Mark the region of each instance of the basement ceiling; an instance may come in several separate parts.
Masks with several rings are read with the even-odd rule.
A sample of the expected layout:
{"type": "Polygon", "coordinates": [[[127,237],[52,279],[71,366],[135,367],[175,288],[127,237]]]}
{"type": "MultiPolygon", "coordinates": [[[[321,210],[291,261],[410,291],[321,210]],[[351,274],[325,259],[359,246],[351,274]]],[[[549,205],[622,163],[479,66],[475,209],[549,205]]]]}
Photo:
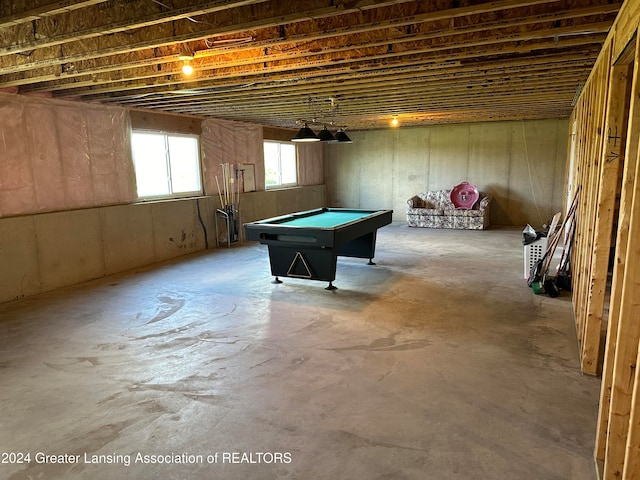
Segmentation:
{"type": "Polygon", "coordinates": [[[284,1],[280,0],[48,0],[1,0],[0,5],[0,91],[251,122],[272,126],[295,127],[300,119],[357,129],[386,128],[395,115],[404,126],[483,121],[569,117],[575,98],[585,82],[622,2],[590,0],[543,1],[506,0],[484,1],[462,0],[413,1],[331,0],[284,1]],[[185,56],[191,55],[194,73],[188,77],[181,72],[185,56]]]}

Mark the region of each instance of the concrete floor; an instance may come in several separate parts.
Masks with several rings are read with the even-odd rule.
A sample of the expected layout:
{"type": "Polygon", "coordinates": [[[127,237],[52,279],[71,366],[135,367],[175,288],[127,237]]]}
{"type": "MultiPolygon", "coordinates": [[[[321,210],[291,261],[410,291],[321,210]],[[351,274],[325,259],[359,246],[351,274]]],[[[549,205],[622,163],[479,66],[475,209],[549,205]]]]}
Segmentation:
{"type": "Polygon", "coordinates": [[[326,291],[322,282],[287,279],[280,285],[271,285],[266,247],[251,244],[211,250],[172,262],[0,305],[0,452],[31,453],[30,463],[13,463],[14,455],[0,459],[0,479],[314,479],[407,479],[558,480],[594,478],[593,455],[599,379],[581,376],[569,294],[556,298],[533,294],[523,279],[521,230],[462,231],[414,229],[395,223],[378,231],[377,266],[366,266],[366,260],[339,259],[335,292],[326,291]]]}

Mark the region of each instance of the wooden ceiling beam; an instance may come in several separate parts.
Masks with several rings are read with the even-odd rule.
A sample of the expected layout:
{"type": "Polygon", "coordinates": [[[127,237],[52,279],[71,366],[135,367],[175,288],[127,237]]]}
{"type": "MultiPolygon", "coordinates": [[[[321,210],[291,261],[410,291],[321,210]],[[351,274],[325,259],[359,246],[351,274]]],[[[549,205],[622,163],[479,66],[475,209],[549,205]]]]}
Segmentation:
{"type": "MultiPolygon", "coordinates": [[[[447,95],[454,91],[456,96],[463,94],[464,101],[468,100],[467,95],[471,96],[478,93],[487,94],[496,91],[525,91],[529,89],[534,89],[541,92],[541,97],[548,95],[555,95],[557,88],[566,87],[574,92],[576,79],[571,77],[554,79],[548,77],[543,81],[535,82],[545,77],[541,71],[540,75],[500,81],[496,81],[480,83],[453,83],[444,79],[437,81],[424,80],[413,84],[396,84],[386,85],[383,101],[387,101],[394,92],[405,92],[410,93],[415,102],[429,102],[432,98],[447,95]],[[422,93],[418,96],[414,93],[418,90],[422,93]]],[[[286,97],[268,98],[260,103],[250,98],[221,101],[215,98],[198,99],[189,103],[201,108],[210,108],[222,111],[228,108],[241,109],[249,108],[254,113],[260,110],[268,110],[276,107],[283,111],[299,110],[308,112],[312,111],[318,116],[325,116],[334,114],[338,110],[344,112],[345,105],[352,107],[356,104],[360,108],[368,102],[379,99],[381,87],[374,85],[348,91],[334,97],[338,99],[338,108],[334,110],[322,107],[332,95],[326,97],[307,95],[294,95],[286,97]],[[309,106],[310,101],[313,107],[309,106]]],[[[156,108],[187,108],[180,103],[174,106],[160,103],[156,108]]],[[[155,107],[152,103],[146,107],[155,107]]]]}
{"type": "MultiPolygon", "coordinates": [[[[410,88],[419,88],[422,93],[425,84],[429,86],[447,86],[513,82],[515,84],[525,81],[543,83],[558,76],[573,82],[584,80],[590,68],[585,64],[580,71],[573,68],[571,75],[559,75],[576,63],[560,62],[556,64],[541,63],[537,65],[532,65],[525,71],[518,67],[497,70],[453,69],[447,73],[431,71],[417,71],[405,73],[399,75],[392,72],[382,74],[367,81],[357,79],[345,80],[338,84],[333,80],[320,81],[293,86],[283,89],[276,84],[267,84],[254,86],[250,89],[232,89],[228,92],[218,91],[210,94],[197,92],[190,94],[186,92],[169,96],[162,96],[134,101],[140,107],[154,106],[163,108],[184,106],[194,102],[201,104],[210,100],[221,105],[229,102],[255,104],[262,102],[261,96],[267,96],[271,101],[293,97],[297,99],[310,97],[314,98],[333,97],[339,100],[353,92],[373,90],[379,93],[383,89],[399,86],[410,88]]],[[[119,102],[126,105],[127,101],[119,102]]]]}
{"type": "MultiPolygon", "coordinates": [[[[336,111],[328,110],[317,110],[319,106],[310,107],[299,98],[269,100],[259,105],[252,105],[252,112],[257,113],[261,111],[270,112],[273,108],[277,108],[285,114],[290,116],[294,112],[305,118],[313,117],[322,122],[333,116],[344,115],[354,111],[360,111],[372,105],[377,105],[390,99],[403,97],[403,103],[393,109],[403,108],[412,103],[424,105],[439,101],[444,98],[448,99],[457,98],[463,94],[465,103],[472,102],[477,96],[506,95],[513,94],[516,86],[518,92],[535,91],[540,99],[557,97],[559,91],[568,91],[573,93],[573,83],[566,80],[558,80],[539,85],[533,85],[529,82],[522,82],[518,85],[511,83],[497,84],[486,86],[477,86],[471,89],[466,86],[455,86],[443,89],[443,85],[425,85],[425,94],[418,99],[414,94],[414,89],[400,86],[385,89],[385,99],[380,99],[379,94],[372,90],[368,90],[341,98],[339,103],[340,107],[336,111]]],[[[230,108],[243,109],[243,104],[218,104],[213,100],[202,102],[192,102],[192,110],[208,110],[212,107],[214,111],[224,112],[230,108]]],[[[176,107],[162,106],[161,109],[183,109],[183,106],[176,107]]],[[[460,100],[456,100],[455,104],[461,104],[460,100]]]]}
{"type": "MultiPolygon", "coordinates": [[[[513,40],[502,44],[497,38],[493,44],[489,41],[464,43],[462,47],[457,45],[434,48],[426,47],[400,52],[383,53],[379,52],[371,52],[358,58],[338,59],[329,55],[318,55],[319,59],[302,63],[291,63],[262,66],[259,64],[250,69],[237,70],[232,67],[225,70],[219,68],[199,72],[198,82],[208,83],[241,76],[248,81],[254,76],[264,79],[268,75],[271,80],[277,80],[281,74],[296,72],[297,77],[326,75],[325,69],[330,69],[334,75],[346,70],[370,68],[369,61],[388,66],[410,64],[414,61],[421,63],[429,62],[435,65],[440,61],[482,60],[484,58],[529,53],[533,50],[548,50],[572,48],[601,43],[605,35],[574,38],[549,39],[538,42],[532,42],[513,40]],[[481,44],[486,50],[477,51],[481,44]],[[495,49],[485,48],[491,46],[495,49]]],[[[138,90],[143,94],[170,87],[181,88],[185,85],[192,84],[192,88],[197,88],[192,81],[175,71],[159,74],[154,73],[146,77],[146,82],[128,79],[82,88],[73,88],[64,93],[68,95],[92,97],[108,94],[117,96],[122,92],[138,90]],[[149,86],[149,80],[153,80],[153,84],[149,86]]]]}
{"type": "MultiPolygon", "coordinates": [[[[95,65],[68,57],[52,62],[40,62],[36,69],[34,64],[29,64],[0,67],[0,75],[4,74],[36,70],[28,75],[4,82],[9,86],[18,86],[36,82],[68,82],[81,76],[91,76],[145,66],[160,65],[177,61],[175,54],[161,56],[149,55],[133,59],[128,63],[122,62],[120,54],[104,60],[103,64],[95,65]],[[46,68],[64,64],[75,64],[73,69],[66,72],[46,68]]],[[[440,29],[418,36],[404,35],[400,38],[390,38],[388,33],[386,40],[378,43],[386,44],[400,43],[409,39],[416,40],[434,39],[439,37],[484,32],[506,27],[531,26],[532,31],[536,29],[535,25],[541,22],[558,22],[562,20],[581,18],[603,12],[612,13],[615,9],[611,6],[608,8],[599,7],[577,8],[532,16],[523,16],[507,20],[503,19],[493,22],[459,28],[440,29]]],[[[306,36],[298,36],[277,40],[273,39],[259,42],[251,42],[251,46],[241,46],[213,49],[206,52],[195,52],[196,58],[209,57],[214,54],[235,55],[250,49],[254,52],[253,58],[258,61],[263,58],[274,60],[290,58],[294,54],[267,55],[260,49],[276,46],[290,48],[291,44],[302,40],[306,36]]],[[[332,38],[339,32],[348,30],[344,28],[307,34],[305,44],[309,50],[340,51],[340,49],[316,42],[323,39],[332,38]]],[[[590,29],[606,31],[610,25],[610,21],[585,24],[559,28],[554,35],[570,35],[590,29]]],[[[356,38],[361,34],[368,31],[388,29],[395,22],[387,21],[349,27],[349,38],[356,38]]],[[[404,26],[422,22],[430,13],[403,18],[398,24],[404,26]]],[[[37,87],[25,91],[43,91],[53,88],[48,85],[37,87]]],[[[354,42],[349,42],[352,49],[354,42]]]]}
{"type": "MultiPolygon", "coordinates": [[[[471,16],[465,12],[472,7],[452,9],[418,15],[360,24],[347,27],[307,32],[303,34],[274,37],[252,42],[248,45],[225,47],[224,45],[204,51],[197,51],[195,56],[206,56],[222,54],[236,54],[251,49],[261,49],[279,47],[287,47],[293,43],[302,42],[309,46],[309,51],[317,47],[311,42],[339,37],[352,37],[369,32],[383,30],[387,31],[421,24],[434,23],[439,20],[450,20],[452,24],[455,19],[471,16]]],[[[430,29],[431,37],[444,34],[448,35],[480,32],[492,29],[531,25],[580,18],[589,16],[614,15],[620,7],[620,3],[609,4],[579,8],[574,7],[562,10],[542,13],[534,15],[522,13],[515,17],[503,18],[488,22],[451,26],[446,29],[438,28],[434,31],[430,29]]],[[[488,13],[498,11],[486,6],[482,13],[488,13]]],[[[537,6],[542,6],[541,2],[533,2],[537,6]]],[[[476,7],[472,9],[477,16],[478,12],[476,7]]],[[[512,6],[514,10],[524,5],[512,6]]],[[[496,2],[491,2],[492,7],[496,8],[496,2]]]]}
{"type": "MultiPolygon", "coordinates": [[[[592,33],[607,33],[609,26],[608,22],[598,22],[583,25],[542,30],[538,29],[528,34],[523,32],[518,34],[502,32],[490,24],[484,29],[477,28],[475,32],[492,32],[492,37],[483,42],[476,41],[456,44],[455,37],[466,38],[455,32],[436,31],[425,35],[418,35],[407,38],[399,38],[361,44],[351,43],[347,46],[334,48],[326,47],[321,49],[323,55],[342,53],[364,48],[368,49],[381,46],[398,45],[401,49],[403,44],[436,39],[447,46],[439,48],[449,49],[456,47],[487,45],[509,41],[522,41],[540,38],[544,36],[556,38],[578,34],[586,28],[592,33]]],[[[23,91],[51,91],[64,89],[64,83],[79,89],[83,84],[89,86],[110,81],[109,73],[116,71],[120,72],[123,68],[140,68],[139,63],[132,67],[124,65],[111,65],[100,70],[96,69],[64,75],[57,73],[34,79],[28,78],[4,82],[5,86],[18,86],[35,81],[39,82],[37,87],[26,87],[23,91]]],[[[208,58],[207,63],[214,63],[216,68],[235,67],[246,65],[262,64],[266,61],[270,62],[283,61],[298,61],[302,58],[307,58],[306,53],[302,52],[296,54],[289,52],[274,55],[262,56],[260,51],[257,54],[240,60],[226,61],[208,58]]],[[[140,62],[146,66],[151,67],[175,61],[175,57],[165,57],[161,59],[153,58],[140,62]]],[[[202,63],[196,60],[192,63],[198,70],[202,70],[202,63]]],[[[167,72],[154,72],[152,76],[165,76],[167,72]]],[[[437,51],[437,47],[428,47],[433,51],[437,51]]],[[[516,27],[521,24],[516,22],[516,27]]],[[[169,73],[177,73],[177,70],[169,73]]]]}
{"type": "MultiPolygon", "coordinates": [[[[152,48],[225,35],[241,33],[253,29],[279,26],[313,19],[350,13],[356,13],[363,9],[379,8],[390,5],[416,1],[414,0],[392,0],[384,2],[376,2],[372,0],[359,0],[350,2],[348,7],[343,2],[336,5],[330,0],[325,1],[325,6],[311,10],[305,10],[305,5],[297,2],[282,2],[278,0],[209,0],[204,7],[200,4],[179,9],[168,10],[154,14],[149,14],[141,18],[124,20],[115,23],[99,24],[83,30],[72,30],[52,37],[0,46],[0,57],[58,45],[80,43],[84,40],[145,28],[148,40],[134,44],[124,42],[114,47],[68,59],[67,61],[73,61],[128,52],[148,48],[152,48]],[[193,17],[215,13],[225,10],[249,6],[266,2],[274,5],[269,10],[274,15],[251,21],[241,21],[222,26],[203,20],[191,24],[198,26],[185,33],[167,36],[164,29],[158,29],[156,33],[152,28],[178,20],[187,20],[193,17]],[[301,5],[302,9],[291,8],[301,5]],[[284,6],[289,10],[282,13],[284,6]]],[[[249,12],[245,12],[240,18],[245,18],[249,12]]],[[[4,35],[5,39],[12,36],[4,35]]]]}
{"type": "MultiPolygon", "coordinates": [[[[185,7],[180,9],[164,11],[156,14],[150,14],[140,19],[130,19],[108,24],[98,24],[92,27],[81,30],[72,30],[49,38],[35,39],[31,41],[0,46],[0,56],[28,52],[32,50],[74,42],[79,42],[89,39],[153,26],[177,20],[185,20],[195,16],[218,12],[223,10],[262,3],[269,0],[211,0],[205,6],[185,7]]],[[[100,16],[96,16],[94,21],[99,22],[104,21],[100,16]]]]}
{"type": "Polygon", "coordinates": [[[576,90],[586,80],[622,2],[614,0],[441,0],[432,3],[419,0],[308,0],[304,2],[283,2],[279,0],[186,0],[106,1],[28,0],[29,9],[21,12],[0,4],[0,83],[0,87],[26,94],[48,94],[56,97],[206,117],[210,116],[289,127],[310,114],[338,116],[353,128],[385,128],[391,113],[401,115],[403,124],[422,124],[468,121],[568,116],[576,90]],[[194,54],[195,75],[187,78],[180,73],[182,49],[194,54]],[[338,98],[338,109],[327,109],[328,97],[338,98]],[[319,103],[319,109],[310,112],[312,102],[319,103]]]}
{"type": "MultiPolygon", "coordinates": [[[[296,110],[300,112],[297,116],[305,116],[304,102],[301,97],[295,98],[274,100],[272,104],[251,104],[218,102],[214,100],[205,100],[201,102],[192,102],[186,105],[182,104],[176,105],[166,104],[150,105],[146,107],[174,111],[181,111],[187,109],[208,110],[211,115],[222,113],[229,108],[249,110],[254,114],[263,111],[272,112],[275,108],[279,111],[286,111],[289,116],[296,110]]],[[[399,86],[385,89],[386,101],[390,100],[393,93],[405,93],[411,98],[415,99],[414,91],[416,87],[430,88],[420,98],[415,100],[416,104],[430,103],[435,98],[443,97],[442,91],[447,84],[439,83],[440,91],[433,90],[438,85],[399,86]]],[[[520,91],[525,91],[530,82],[520,81],[520,82],[501,84],[484,87],[479,86],[472,90],[465,86],[457,86],[446,89],[447,94],[454,91],[457,95],[465,95],[474,93],[479,89],[483,95],[488,95],[493,91],[506,92],[512,91],[516,88],[520,91]]],[[[340,105],[348,105],[358,101],[360,109],[367,104],[364,99],[376,99],[376,91],[369,89],[364,89],[359,97],[354,96],[356,92],[351,92],[341,99],[340,105]]],[[[538,91],[554,91],[559,88],[567,89],[572,92],[575,90],[574,84],[568,80],[559,80],[538,85],[538,91]]],[[[314,118],[323,119],[331,118],[335,112],[326,111],[314,114],[314,118]]],[[[338,113],[343,114],[349,111],[341,106],[338,113]]]]}
{"type": "Polygon", "coordinates": [[[44,5],[24,11],[7,15],[0,16],[0,29],[8,28],[41,19],[47,17],[61,14],[100,4],[110,0],[86,0],[71,2],[68,0],[59,0],[54,2],[48,2],[44,5]]]}

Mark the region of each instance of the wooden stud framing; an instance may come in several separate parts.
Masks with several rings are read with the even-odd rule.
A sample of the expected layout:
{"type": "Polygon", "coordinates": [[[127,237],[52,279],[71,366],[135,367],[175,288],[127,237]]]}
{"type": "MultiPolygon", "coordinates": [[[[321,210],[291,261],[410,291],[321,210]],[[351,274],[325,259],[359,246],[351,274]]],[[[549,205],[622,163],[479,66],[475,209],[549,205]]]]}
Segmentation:
{"type": "Polygon", "coordinates": [[[578,335],[581,346],[582,371],[589,374],[598,374],[601,334],[602,307],[599,312],[590,302],[593,298],[593,282],[595,278],[606,277],[606,264],[604,272],[593,270],[601,267],[601,262],[594,263],[594,244],[598,242],[598,202],[604,142],[606,103],[609,91],[610,42],[604,47],[583,94],[587,96],[581,105],[580,138],[581,148],[577,157],[579,172],[579,178],[576,186],[581,186],[583,192],[580,201],[577,224],[578,255],[573,264],[574,271],[578,271],[577,286],[574,290],[574,306],[578,335]]]}
{"type": "Polygon", "coordinates": [[[609,79],[607,109],[607,115],[604,128],[603,144],[599,168],[598,187],[594,201],[594,235],[591,260],[591,275],[587,303],[584,345],[582,359],[584,372],[590,374],[599,374],[602,349],[602,327],[610,252],[614,221],[616,196],[619,191],[619,183],[620,171],[623,164],[628,105],[628,84],[630,80],[628,64],[612,68],[609,79]]]}
{"type": "MultiPolygon", "coordinates": [[[[609,165],[617,164],[617,168],[611,168],[609,172],[604,172],[602,183],[600,190],[602,196],[606,198],[611,194],[615,195],[621,161],[624,157],[623,149],[625,142],[627,123],[625,113],[628,109],[627,87],[629,76],[629,64],[612,67],[612,74],[611,91],[618,93],[610,99],[609,110],[619,113],[611,118],[612,122],[608,125],[606,130],[607,138],[604,154],[605,163],[609,165]]],[[[618,367],[614,376],[613,383],[614,387],[609,407],[609,429],[620,432],[625,431],[628,420],[628,416],[624,414],[620,417],[619,412],[628,411],[630,400],[630,391],[618,389],[619,377],[624,371],[618,367]]],[[[624,458],[624,445],[610,439],[607,443],[605,454],[605,478],[619,478],[624,458]]],[[[610,348],[616,351],[616,356],[624,352],[624,347],[620,349],[616,348],[618,344],[617,337],[621,334],[625,335],[626,329],[621,329],[619,318],[615,318],[610,321],[617,325],[611,328],[616,331],[616,338],[611,340],[610,348]]],[[[603,243],[611,240],[611,231],[607,234],[603,232],[603,243]]],[[[599,279],[595,279],[599,286],[604,288],[604,283],[599,279]]],[[[612,213],[614,199],[610,199],[612,213]]],[[[604,216],[609,216],[608,211],[604,216]]],[[[607,263],[609,254],[607,251],[607,263]]]]}
{"type": "Polygon", "coordinates": [[[623,6],[574,109],[571,120],[576,123],[572,169],[566,176],[574,188],[582,188],[573,258],[574,278],[573,302],[583,373],[600,374],[600,356],[603,352],[602,381],[594,457],[602,480],[640,480],[640,373],[636,367],[640,361],[640,244],[637,240],[640,236],[640,40],[637,33],[640,20],[640,0],[628,0],[623,6]],[[607,279],[613,245],[615,249],[608,314],[605,316],[607,279]],[[607,323],[606,336],[601,333],[605,319],[607,323]]]}
{"type": "MultiPolygon", "coordinates": [[[[626,452],[623,470],[622,480],[637,480],[640,469],[640,376],[637,368],[635,372],[634,387],[629,424],[629,428],[626,446],[626,452]]],[[[640,362],[640,358],[636,358],[636,365],[640,362]]],[[[638,287],[637,276],[635,285],[638,287]]],[[[640,348],[638,348],[638,354],[640,357],[640,348]]]]}
{"type": "MultiPolygon", "coordinates": [[[[634,398],[637,405],[638,384],[637,369],[638,344],[640,340],[640,244],[637,239],[640,234],[640,183],[638,163],[638,153],[636,148],[635,157],[629,158],[629,162],[634,162],[633,177],[624,180],[633,183],[632,194],[625,198],[621,208],[630,210],[628,240],[626,251],[625,266],[621,288],[617,337],[616,336],[609,424],[609,432],[605,460],[605,479],[620,478],[621,472],[623,479],[630,480],[638,478],[638,471],[629,467],[628,462],[638,465],[638,430],[637,421],[639,412],[634,409],[634,398]]],[[[634,106],[637,101],[640,78],[636,76],[634,80],[634,106]]],[[[636,65],[640,60],[640,52],[636,50],[636,65]]],[[[638,138],[635,131],[630,133],[638,138]]]]}
{"type": "MultiPolygon", "coordinates": [[[[634,81],[631,99],[631,111],[629,131],[633,136],[628,143],[627,158],[631,160],[626,163],[621,203],[621,219],[619,242],[626,247],[615,254],[620,273],[614,276],[614,282],[620,277],[620,298],[616,305],[622,305],[622,294],[631,295],[629,290],[634,291],[635,298],[628,301],[637,303],[638,285],[640,279],[638,275],[638,267],[639,261],[637,247],[639,242],[635,241],[635,250],[630,252],[628,247],[633,243],[629,239],[638,232],[640,198],[637,194],[640,184],[640,150],[638,146],[640,139],[640,42],[636,36],[636,51],[634,69],[634,81]],[[633,271],[626,272],[625,263],[631,261],[635,262],[633,271]],[[632,217],[634,220],[633,231],[630,224],[632,217]],[[623,285],[623,279],[628,283],[623,285]]],[[[640,469],[640,380],[637,367],[635,369],[634,387],[631,401],[629,425],[623,472],[623,480],[630,480],[637,477],[637,473],[640,469]]],[[[640,361],[637,357],[634,366],[640,361]]],[[[640,356],[640,348],[636,347],[640,356]]]]}
{"type": "MultiPolygon", "coordinates": [[[[616,431],[610,421],[610,430],[608,448],[613,446],[624,449],[624,459],[622,464],[623,480],[638,479],[638,470],[632,468],[629,464],[638,465],[640,450],[638,450],[640,434],[638,423],[639,411],[635,408],[638,404],[638,389],[640,388],[637,367],[638,343],[640,339],[640,244],[637,240],[640,235],[640,169],[636,165],[629,231],[629,243],[626,254],[626,265],[622,288],[619,325],[614,367],[614,379],[610,415],[614,412],[623,420],[628,419],[624,431],[616,431]],[[624,445],[619,445],[624,441],[624,445]]],[[[633,160],[638,162],[638,156],[633,160]]]]}
{"type": "MultiPolygon", "coordinates": [[[[620,199],[620,209],[616,237],[616,245],[612,280],[606,348],[603,369],[595,456],[598,461],[604,463],[609,427],[609,411],[611,403],[613,377],[622,291],[622,282],[624,277],[626,256],[629,238],[629,226],[631,215],[631,207],[635,173],[637,166],[635,160],[639,154],[638,145],[640,138],[640,82],[634,79],[640,78],[640,62],[631,63],[633,69],[632,82],[633,89],[630,95],[630,108],[627,132],[631,136],[627,139],[625,156],[624,169],[622,173],[622,181],[620,199]]],[[[630,46],[630,50],[636,50],[640,47],[636,44],[630,46]]]]}

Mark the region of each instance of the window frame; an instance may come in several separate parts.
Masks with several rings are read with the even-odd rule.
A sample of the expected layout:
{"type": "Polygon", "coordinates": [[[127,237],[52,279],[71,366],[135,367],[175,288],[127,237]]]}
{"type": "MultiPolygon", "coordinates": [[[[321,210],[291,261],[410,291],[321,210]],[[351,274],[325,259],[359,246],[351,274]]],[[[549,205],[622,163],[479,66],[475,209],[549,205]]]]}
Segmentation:
{"type": "Polygon", "coordinates": [[[131,155],[136,183],[136,192],[137,200],[141,202],[148,201],[165,200],[185,198],[190,198],[204,195],[204,183],[202,159],[201,142],[200,135],[178,132],[138,128],[131,128],[131,155]],[[136,133],[157,135],[164,137],[165,153],[165,167],[167,170],[170,193],[166,194],[140,196],[138,189],[138,174],[135,163],[134,146],[133,138],[136,133]],[[173,182],[171,176],[171,163],[169,152],[169,137],[193,138],[196,142],[197,164],[197,174],[199,186],[199,190],[184,192],[173,192],[173,182]]]}
{"type": "Polygon", "coordinates": [[[269,139],[263,139],[263,162],[265,169],[265,190],[269,190],[291,188],[299,186],[299,153],[298,146],[295,142],[269,139]],[[264,155],[264,148],[267,143],[279,145],[278,168],[278,176],[280,183],[267,185],[266,174],[267,167],[266,164],[266,158],[264,155]],[[290,145],[294,147],[295,157],[295,183],[282,183],[282,164],[281,145],[290,145]]]}

